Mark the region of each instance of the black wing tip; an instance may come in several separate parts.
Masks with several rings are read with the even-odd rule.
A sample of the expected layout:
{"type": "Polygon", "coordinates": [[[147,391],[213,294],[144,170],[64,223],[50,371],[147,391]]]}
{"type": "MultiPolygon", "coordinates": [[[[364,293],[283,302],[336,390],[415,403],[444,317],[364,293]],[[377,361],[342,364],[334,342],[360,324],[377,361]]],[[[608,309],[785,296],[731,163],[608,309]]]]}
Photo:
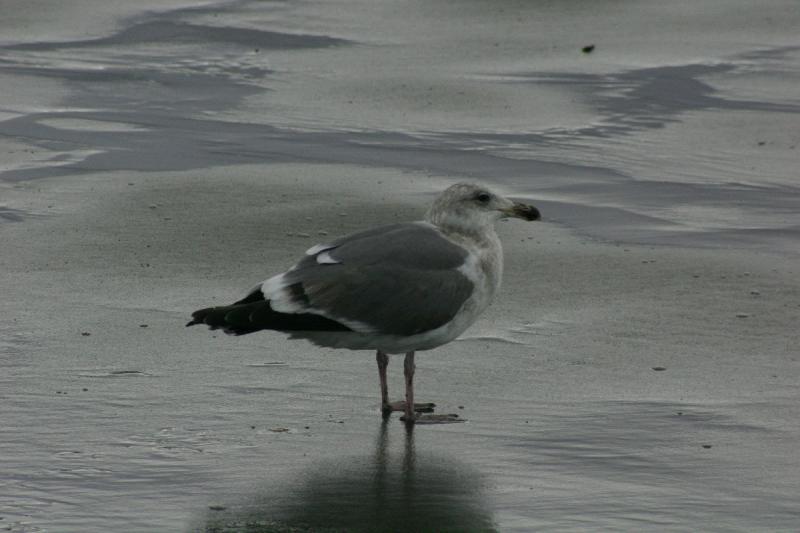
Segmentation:
{"type": "Polygon", "coordinates": [[[187,323],[185,327],[189,327],[194,325],[203,324],[212,325],[205,320],[214,309],[215,308],[203,308],[192,313],[192,319],[187,323]]]}
{"type": "Polygon", "coordinates": [[[260,287],[253,290],[249,293],[243,298],[235,302],[231,305],[238,305],[245,304],[262,302],[267,301],[260,287]]]}
{"type": "Polygon", "coordinates": [[[215,330],[219,328],[221,326],[211,324],[206,322],[202,320],[194,319],[192,319],[192,320],[186,323],[184,327],[189,327],[197,325],[204,325],[208,326],[211,330],[215,330]]]}
{"type": "MultiPolygon", "coordinates": [[[[185,326],[206,325],[212,330],[220,330],[229,335],[240,336],[267,329],[286,332],[303,331],[353,331],[349,327],[335,320],[313,313],[283,313],[274,310],[260,288],[256,288],[244,298],[230,305],[199,309],[191,314],[192,318],[185,326]]],[[[289,286],[290,296],[295,303],[308,305],[309,299],[301,283],[296,283],[289,286]]]]}

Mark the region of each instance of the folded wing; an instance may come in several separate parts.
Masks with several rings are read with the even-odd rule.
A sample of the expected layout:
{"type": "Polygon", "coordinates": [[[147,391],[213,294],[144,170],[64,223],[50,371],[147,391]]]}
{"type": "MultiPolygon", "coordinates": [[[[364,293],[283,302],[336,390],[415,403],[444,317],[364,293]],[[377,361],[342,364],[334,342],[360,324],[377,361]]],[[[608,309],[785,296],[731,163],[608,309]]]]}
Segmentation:
{"type": "Polygon", "coordinates": [[[203,323],[233,334],[244,334],[264,329],[292,332],[307,331],[348,331],[357,333],[408,336],[435,329],[452,320],[473,291],[473,283],[460,271],[468,256],[468,251],[448,240],[434,226],[423,223],[409,223],[381,227],[351,235],[328,244],[315,246],[289,271],[269,279],[249,293],[247,297],[229,306],[203,309],[195,312],[189,325],[203,323]]]}

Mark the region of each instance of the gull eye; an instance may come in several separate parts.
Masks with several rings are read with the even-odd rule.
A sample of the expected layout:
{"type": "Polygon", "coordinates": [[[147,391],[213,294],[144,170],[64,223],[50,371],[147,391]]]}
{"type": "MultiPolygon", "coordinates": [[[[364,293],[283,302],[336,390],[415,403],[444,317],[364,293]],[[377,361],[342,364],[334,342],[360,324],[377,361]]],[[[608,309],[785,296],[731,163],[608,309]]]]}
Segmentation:
{"type": "Polygon", "coordinates": [[[485,204],[489,202],[491,198],[490,194],[486,192],[479,192],[475,197],[477,201],[483,204],[485,204]]]}

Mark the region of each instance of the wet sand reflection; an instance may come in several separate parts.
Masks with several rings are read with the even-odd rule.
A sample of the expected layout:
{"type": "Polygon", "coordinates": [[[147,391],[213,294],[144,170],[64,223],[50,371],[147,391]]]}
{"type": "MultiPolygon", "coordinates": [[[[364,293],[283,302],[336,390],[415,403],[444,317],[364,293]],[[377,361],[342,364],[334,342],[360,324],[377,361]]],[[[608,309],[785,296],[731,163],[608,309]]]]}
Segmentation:
{"type": "Polygon", "coordinates": [[[377,436],[374,454],[370,456],[337,458],[319,463],[294,485],[267,486],[242,505],[208,512],[202,532],[245,531],[249,532],[346,531],[370,532],[495,531],[491,514],[483,496],[481,475],[469,466],[448,457],[415,451],[413,427],[401,428],[385,419],[382,423],[377,436]],[[393,453],[390,446],[390,433],[404,431],[402,453],[393,453]]]}

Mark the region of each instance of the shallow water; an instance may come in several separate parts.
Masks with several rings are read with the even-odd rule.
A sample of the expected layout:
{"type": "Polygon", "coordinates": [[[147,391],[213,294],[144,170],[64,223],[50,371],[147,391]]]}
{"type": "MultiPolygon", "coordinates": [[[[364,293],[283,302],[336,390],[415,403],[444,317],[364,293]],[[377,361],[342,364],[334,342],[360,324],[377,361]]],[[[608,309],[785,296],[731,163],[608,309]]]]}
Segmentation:
{"type": "Polygon", "coordinates": [[[794,2],[611,3],[583,2],[289,2],[151,3],[145,13],[127,3],[83,1],[44,12],[38,2],[8,2],[0,19],[0,187],[0,234],[4,239],[2,291],[9,312],[0,323],[0,399],[2,406],[0,525],[12,531],[364,531],[795,530],[800,523],[798,458],[797,278],[785,257],[798,253],[799,51],[795,37],[800,15],[794,2]],[[258,222],[264,203],[303,218],[309,232],[349,230],[410,212],[388,196],[372,211],[346,192],[331,214],[314,213],[314,197],[345,189],[346,175],[406,183],[423,200],[449,179],[479,179],[531,199],[559,229],[538,229],[536,251],[524,229],[506,228],[510,284],[525,282],[460,341],[419,358],[418,395],[468,419],[465,424],[407,429],[397,421],[381,422],[373,356],[316,350],[269,335],[233,340],[182,328],[187,310],[230,296],[312,243],[295,233],[270,244],[264,259],[258,222]],[[287,184],[269,199],[256,179],[287,184]],[[672,252],[634,246],[670,244],[672,252]],[[719,254],[746,251],[745,259],[719,254]]]}
{"type": "Polygon", "coordinates": [[[800,101],[793,89],[800,67],[800,49],[792,39],[798,15],[791,2],[772,2],[741,27],[753,5],[740,1],[741,13],[713,1],[665,9],[655,3],[619,4],[600,11],[594,3],[578,2],[560,6],[544,2],[481,3],[443,2],[436,5],[346,2],[339,5],[235,1],[129,15],[85,38],[35,39],[31,35],[3,43],[0,74],[9,89],[0,133],[29,145],[36,155],[4,168],[4,181],[116,169],[155,171],[195,169],[246,163],[308,161],[390,167],[442,176],[467,177],[509,185],[516,192],[544,201],[551,219],[605,239],[797,251],[797,176],[800,101]],[[597,46],[590,55],[579,50],[590,41],[597,46]],[[714,19],[713,32],[701,25],[714,19]],[[28,89],[44,84],[40,94],[28,89]],[[342,15],[359,11],[358,19],[342,15]]]}

